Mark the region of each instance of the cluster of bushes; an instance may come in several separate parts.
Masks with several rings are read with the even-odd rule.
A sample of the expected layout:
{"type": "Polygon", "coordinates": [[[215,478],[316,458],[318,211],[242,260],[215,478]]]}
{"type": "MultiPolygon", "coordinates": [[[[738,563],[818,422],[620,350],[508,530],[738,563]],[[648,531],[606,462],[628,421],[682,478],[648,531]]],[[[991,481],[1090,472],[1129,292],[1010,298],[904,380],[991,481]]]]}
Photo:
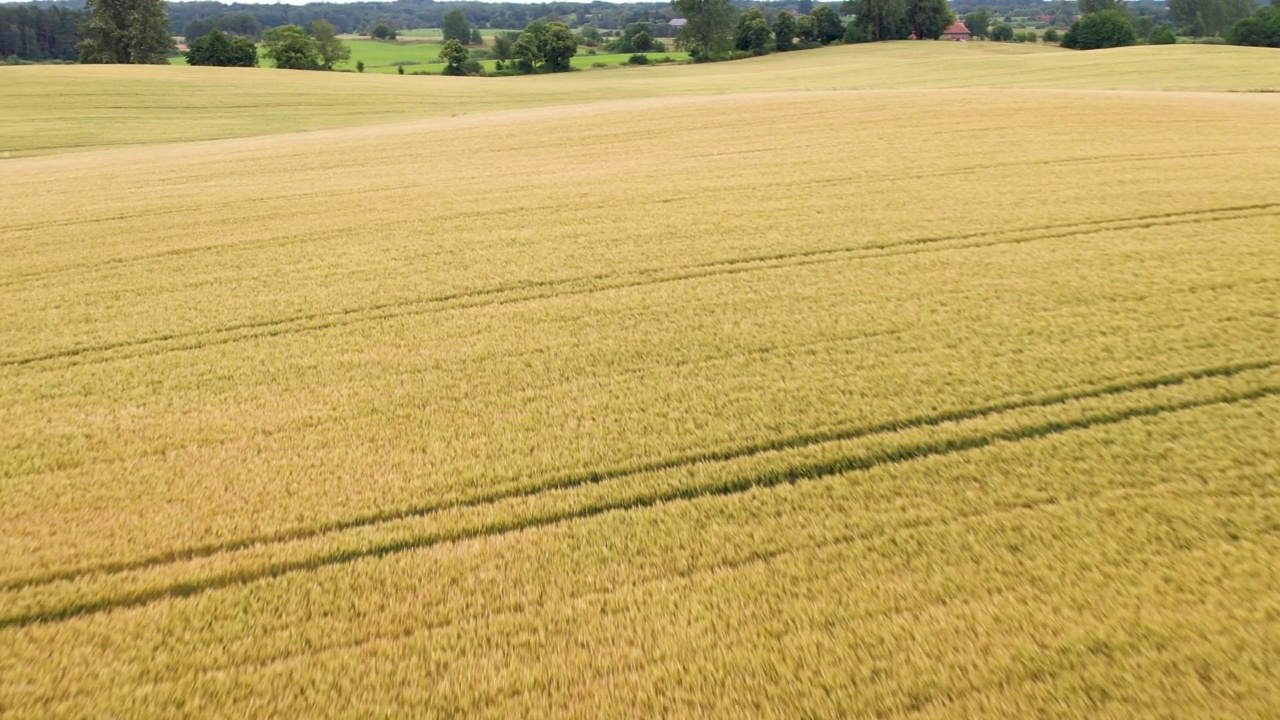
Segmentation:
{"type": "Polygon", "coordinates": [[[350,59],[350,49],[336,37],[336,30],[332,24],[323,20],[316,20],[306,30],[296,25],[286,25],[269,29],[264,35],[264,56],[273,61],[277,68],[307,70],[332,70],[335,63],[350,59]]]}
{"type": "Polygon", "coordinates": [[[1134,45],[1137,41],[1136,33],[1125,15],[1119,10],[1106,10],[1086,15],[1072,25],[1063,38],[1061,47],[1081,50],[1110,48],[1134,45]]]}
{"type": "MultiPolygon", "coordinates": [[[[620,54],[659,52],[664,52],[668,49],[664,43],[654,37],[652,26],[648,22],[631,23],[624,29],[620,36],[603,44],[603,48],[606,52],[620,54]]],[[[578,37],[580,43],[583,38],[581,30],[578,37]]]]}
{"type": "Polygon", "coordinates": [[[36,65],[34,64],[47,65],[76,64],[75,61],[70,60],[54,59],[34,61],[25,59],[20,57],[15,54],[11,54],[4,58],[0,63],[1,64],[13,66],[16,65],[36,65]]]}
{"type": "MultiPolygon", "coordinates": [[[[565,23],[535,21],[520,32],[504,32],[495,37],[492,50],[482,54],[496,58],[494,74],[505,75],[569,71],[571,58],[577,53],[578,40],[565,23]]],[[[445,42],[440,57],[445,64],[444,75],[483,75],[483,69],[478,60],[479,52],[474,53],[454,37],[445,42]]]]}
{"type": "MultiPolygon", "coordinates": [[[[1170,11],[1175,18],[1192,21],[1183,30],[1197,39],[1187,41],[1205,44],[1230,44],[1280,48],[1280,7],[1275,4],[1256,10],[1251,16],[1235,20],[1255,7],[1250,0],[1244,3],[1225,2],[1221,0],[1170,0],[1170,11]],[[1228,25],[1232,28],[1226,37],[1201,37],[1228,25]]],[[[1070,27],[1061,43],[1063,47],[1078,49],[1093,49],[1129,46],[1143,41],[1152,45],[1166,45],[1178,43],[1178,37],[1170,26],[1153,25],[1148,17],[1146,23],[1136,23],[1143,31],[1139,33],[1134,22],[1116,0],[1088,0],[1081,5],[1093,9],[1070,27]]]]}
{"type": "Polygon", "coordinates": [[[190,42],[185,57],[187,64],[194,66],[257,67],[258,63],[257,49],[255,43],[247,37],[239,36],[231,37],[220,29],[215,28],[206,34],[190,42]]]}
{"type": "Polygon", "coordinates": [[[1239,20],[1232,29],[1228,37],[1230,43],[1236,45],[1261,47],[1280,48],[1280,5],[1274,5],[1258,10],[1254,16],[1239,20]]]}
{"type": "MultiPolygon", "coordinates": [[[[676,62],[672,57],[665,56],[655,59],[650,58],[647,54],[632,54],[624,64],[633,65],[666,64],[676,62]]],[[[607,67],[607,63],[594,63],[592,67],[607,67]]]]}

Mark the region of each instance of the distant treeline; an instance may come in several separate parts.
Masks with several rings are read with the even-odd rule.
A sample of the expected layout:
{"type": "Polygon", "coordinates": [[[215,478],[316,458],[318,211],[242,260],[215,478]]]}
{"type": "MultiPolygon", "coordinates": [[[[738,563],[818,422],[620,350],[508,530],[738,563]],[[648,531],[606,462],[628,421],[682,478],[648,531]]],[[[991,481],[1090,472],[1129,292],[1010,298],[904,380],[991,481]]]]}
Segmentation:
{"type": "Polygon", "coordinates": [[[441,3],[430,0],[399,0],[391,2],[315,3],[297,6],[281,4],[226,4],[205,0],[196,2],[169,2],[167,9],[174,34],[183,34],[190,22],[215,18],[228,14],[253,16],[262,28],[293,24],[305,27],[315,20],[328,20],[342,33],[366,32],[380,22],[399,30],[441,27],[445,13],[460,8],[472,27],[519,30],[535,20],[557,18],[573,27],[589,23],[601,29],[621,29],[634,22],[649,22],[664,26],[674,15],[669,2],[652,2],[621,5],[601,2],[587,3],[556,2],[552,3],[502,3],[470,1],[441,3]]]}
{"type": "Polygon", "coordinates": [[[11,57],[32,61],[62,60],[73,61],[77,58],[76,44],[80,41],[76,26],[85,16],[84,11],[68,9],[63,7],[40,7],[33,5],[0,5],[0,60],[11,57]]]}
{"type": "MultiPolygon", "coordinates": [[[[302,5],[240,3],[228,4],[207,0],[168,3],[166,9],[172,34],[194,39],[217,27],[231,34],[260,39],[265,28],[289,25],[307,26],[319,19],[333,24],[339,33],[363,33],[382,23],[396,30],[442,27],[445,13],[459,8],[473,28],[520,30],[535,21],[560,21],[575,29],[588,24],[613,36],[635,23],[649,23],[655,37],[673,37],[677,31],[667,23],[677,16],[670,2],[640,2],[623,4],[599,1],[587,3],[563,2],[530,3],[416,0],[396,0],[389,2],[317,3],[302,5]]],[[[0,61],[11,56],[25,61],[76,60],[77,24],[85,18],[85,0],[39,0],[24,5],[0,5],[0,61]]],[[[1260,0],[1134,0],[1123,3],[1135,25],[1172,24],[1190,35],[1225,35],[1235,21],[1252,13],[1260,0]]],[[[951,0],[950,9],[960,16],[986,6],[994,17],[1036,18],[1041,27],[1068,26],[1086,2],[1062,0],[951,0]]],[[[839,12],[844,3],[807,0],[736,0],[732,3],[740,10],[759,7],[770,20],[784,9],[802,16],[823,5],[839,12]]]]}

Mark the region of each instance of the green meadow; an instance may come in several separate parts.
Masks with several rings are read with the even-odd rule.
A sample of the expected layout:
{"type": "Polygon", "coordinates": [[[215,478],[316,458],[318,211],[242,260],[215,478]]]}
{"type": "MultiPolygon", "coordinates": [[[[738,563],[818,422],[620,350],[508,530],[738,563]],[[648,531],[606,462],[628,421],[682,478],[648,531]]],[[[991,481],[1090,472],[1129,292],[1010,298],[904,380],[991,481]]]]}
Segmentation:
{"type": "MultiPolygon", "coordinates": [[[[364,63],[366,73],[396,74],[402,66],[405,74],[440,74],[444,65],[438,60],[442,43],[425,41],[385,41],[361,38],[344,40],[345,44],[351,51],[351,59],[336,66],[337,70],[355,70],[358,61],[364,63]]],[[[589,48],[580,48],[578,54],[570,61],[573,68],[582,70],[609,67],[626,66],[631,55],[603,53],[592,55],[589,48]]],[[[688,53],[671,51],[647,53],[652,65],[667,57],[674,62],[688,61],[688,53]]],[[[496,70],[496,61],[490,59],[480,61],[487,73],[496,70]]],[[[186,66],[185,56],[170,57],[170,64],[186,66]]],[[[260,54],[260,62],[263,67],[271,67],[272,63],[260,54]]],[[[428,31],[407,31],[407,33],[428,31]]]]}

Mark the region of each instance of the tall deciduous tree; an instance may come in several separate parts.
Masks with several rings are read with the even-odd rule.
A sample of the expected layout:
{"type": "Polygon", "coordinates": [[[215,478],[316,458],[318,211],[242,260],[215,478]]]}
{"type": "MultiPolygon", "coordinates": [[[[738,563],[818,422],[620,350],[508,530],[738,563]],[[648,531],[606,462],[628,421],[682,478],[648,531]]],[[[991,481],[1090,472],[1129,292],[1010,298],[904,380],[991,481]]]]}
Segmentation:
{"type": "Polygon", "coordinates": [[[546,26],[538,20],[531,23],[520,33],[513,46],[512,52],[514,57],[518,62],[520,69],[525,72],[534,72],[544,63],[542,49],[544,42],[543,37],[546,31],[546,26]]]}
{"type": "Polygon", "coordinates": [[[730,38],[733,28],[735,11],[729,0],[672,0],[672,8],[679,15],[688,21],[677,38],[677,43],[683,47],[687,48],[699,58],[708,58],[711,54],[727,49],[730,44],[730,38]]]}
{"type": "Polygon", "coordinates": [[[566,24],[559,22],[552,22],[547,24],[543,40],[543,47],[544,69],[553,72],[564,72],[569,70],[571,60],[577,51],[577,40],[573,33],[566,24]]]}
{"type": "Polygon", "coordinates": [[[520,33],[508,31],[499,33],[495,37],[491,53],[495,59],[503,61],[513,59],[513,49],[516,41],[520,33]]]}
{"type": "Polygon", "coordinates": [[[1226,34],[1239,20],[1252,16],[1257,8],[1257,4],[1252,0],[1169,0],[1168,7],[1174,18],[1185,25],[1197,29],[1197,34],[1218,35],[1226,34]]]}
{"type": "Polygon", "coordinates": [[[444,75],[452,75],[456,76],[465,75],[463,66],[470,57],[470,51],[454,38],[445,42],[439,53],[439,59],[445,62],[444,75]]]}
{"type": "Polygon", "coordinates": [[[79,28],[83,39],[77,46],[81,63],[168,64],[167,55],[175,48],[169,33],[169,22],[165,12],[165,0],[88,0],[89,17],[79,28]]]}
{"type": "Polygon", "coordinates": [[[982,6],[965,15],[963,19],[966,26],[973,37],[986,38],[991,23],[992,17],[990,10],[986,7],[982,6]]]}
{"type": "Polygon", "coordinates": [[[813,39],[821,44],[826,45],[842,37],[844,33],[844,27],[840,20],[839,16],[830,6],[820,5],[814,9],[810,16],[813,23],[813,39]]]}
{"type": "Polygon", "coordinates": [[[631,41],[632,51],[636,53],[645,53],[650,52],[653,48],[654,40],[649,31],[641,31],[632,36],[631,41]]]}
{"type": "Polygon", "coordinates": [[[905,0],[846,0],[843,8],[844,12],[855,16],[854,22],[863,32],[870,42],[905,38],[910,33],[907,21],[905,0]]]}
{"type": "Polygon", "coordinates": [[[442,21],[442,34],[445,41],[453,39],[464,45],[470,41],[470,26],[465,17],[462,10],[455,8],[444,15],[442,21]]]}
{"type": "Polygon", "coordinates": [[[570,62],[577,50],[577,39],[565,23],[556,22],[544,23],[536,21],[527,26],[517,39],[512,50],[523,72],[543,71],[548,72],[563,72],[570,70],[570,62]]]}
{"type": "Polygon", "coordinates": [[[310,24],[310,34],[314,40],[322,69],[331,70],[336,63],[344,61],[350,58],[350,50],[336,35],[336,28],[326,20],[316,20],[310,24]]]}
{"type": "Polygon", "coordinates": [[[750,8],[740,16],[735,33],[735,46],[737,50],[750,52],[756,55],[766,54],[770,33],[769,27],[761,11],[757,8],[750,8]]]}
{"type": "Polygon", "coordinates": [[[796,35],[796,23],[795,18],[788,10],[782,10],[779,14],[773,27],[773,32],[775,36],[775,47],[779,52],[783,52],[792,50],[794,46],[794,39],[796,35]]]}
{"type": "Polygon", "coordinates": [[[268,29],[264,35],[264,56],[273,61],[276,67],[284,69],[316,70],[321,68],[321,58],[315,41],[298,25],[285,25],[268,29]]]}
{"type": "Polygon", "coordinates": [[[603,39],[599,30],[593,25],[587,24],[580,27],[578,32],[578,36],[580,44],[590,47],[597,47],[601,45],[603,39]]]}
{"type": "Polygon", "coordinates": [[[955,15],[950,11],[947,0],[907,0],[907,20],[912,33],[919,39],[938,39],[949,25],[955,21],[955,15]]]}

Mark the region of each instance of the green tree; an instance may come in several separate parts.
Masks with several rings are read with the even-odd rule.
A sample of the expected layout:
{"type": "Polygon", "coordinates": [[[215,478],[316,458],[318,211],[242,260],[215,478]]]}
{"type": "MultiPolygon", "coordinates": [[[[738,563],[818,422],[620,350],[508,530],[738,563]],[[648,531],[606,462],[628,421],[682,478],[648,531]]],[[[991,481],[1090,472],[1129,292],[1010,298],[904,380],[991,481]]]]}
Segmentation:
{"type": "Polygon", "coordinates": [[[578,31],[578,39],[580,44],[589,47],[599,47],[603,40],[599,30],[593,25],[588,24],[580,27],[578,31]]]}
{"type": "Polygon", "coordinates": [[[513,59],[513,48],[519,33],[507,31],[499,33],[495,36],[493,45],[491,52],[494,58],[500,61],[504,61],[513,59]]]}
{"type": "Polygon", "coordinates": [[[1136,38],[1149,38],[1156,28],[1155,19],[1149,15],[1130,15],[1126,12],[1126,16],[1130,21],[1130,23],[1134,30],[1136,38]]]}
{"type": "Polygon", "coordinates": [[[1235,45],[1276,48],[1280,48],[1280,6],[1273,1],[1272,6],[1260,9],[1254,16],[1238,21],[1229,33],[1228,42],[1235,45]]]}
{"type": "Polygon", "coordinates": [[[843,40],[844,44],[853,44],[870,42],[865,32],[854,22],[849,22],[845,28],[843,40]]]}
{"type": "Polygon", "coordinates": [[[258,62],[256,48],[251,40],[243,37],[232,38],[216,27],[213,31],[191,42],[185,55],[186,61],[191,66],[256,67],[258,62]]]}
{"type": "Polygon", "coordinates": [[[1108,10],[1087,15],[1072,25],[1065,35],[1061,44],[1064,48],[1084,50],[1128,46],[1136,43],[1136,36],[1127,18],[1119,10],[1108,10]]]}
{"type": "Polygon", "coordinates": [[[992,18],[989,8],[983,6],[965,15],[963,20],[973,37],[982,38],[986,38],[988,33],[992,18]]]}
{"type": "Polygon", "coordinates": [[[559,22],[552,22],[547,24],[544,36],[542,53],[544,61],[544,69],[551,72],[564,72],[571,69],[571,60],[577,51],[577,41],[573,33],[566,24],[559,22]]]}
{"type": "Polygon", "coordinates": [[[520,70],[524,72],[535,72],[544,62],[543,48],[545,44],[546,25],[536,20],[527,26],[519,35],[513,45],[512,51],[513,57],[517,60],[520,70]]]}
{"type": "Polygon", "coordinates": [[[208,34],[218,26],[213,18],[198,18],[190,21],[185,25],[183,32],[183,36],[188,45],[195,40],[208,34]]]}
{"type": "Polygon", "coordinates": [[[321,68],[321,57],[315,41],[298,25],[285,25],[268,29],[263,36],[264,56],[274,62],[275,66],[283,69],[316,70],[321,68]]]}
{"type": "Polygon", "coordinates": [[[770,36],[769,26],[762,12],[757,8],[750,8],[739,17],[735,33],[735,41],[734,46],[737,50],[750,52],[755,55],[762,55],[767,53],[767,47],[770,36]]]}
{"type": "Polygon", "coordinates": [[[906,0],[846,0],[843,8],[845,15],[853,15],[855,24],[861,29],[870,42],[905,38],[909,33],[906,11],[906,0]]]}
{"type": "Polygon", "coordinates": [[[555,22],[544,23],[536,21],[528,25],[514,43],[513,52],[521,72],[563,72],[571,69],[570,61],[577,51],[577,39],[565,23],[555,22]]]}
{"type": "Polygon", "coordinates": [[[762,55],[767,53],[767,47],[770,36],[770,30],[762,12],[757,8],[750,8],[739,17],[735,33],[735,49],[750,52],[755,55],[762,55]]]}
{"type": "Polygon", "coordinates": [[[261,24],[253,14],[245,12],[225,13],[217,19],[216,26],[228,34],[255,39],[261,38],[263,29],[261,24]]]}
{"type": "Polygon", "coordinates": [[[813,39],[820,44],[826,45],[843,37],[844,33],[844,26],[835,10],[826,5],[818,5],[808,17],[812,18],[813,26],[813,39]]]}
{"type": "Polygon", "coordinates": [[[370,34],[374,39],[383,40],[393,40],[397,38],[397,33],[391,26],[386,23],[377,23],[372,29],[370,34]]]}
{"type": "Polygon", "coordinates": [[[1060,38],[1058,31],[1053,28],[1049,28],[1044,32],[1043,39],[1046,43],[1054,42],[1058,42],[1060,38]]]}
{"type": "Polygon", "coordinates": [[[470,39],[470,26],[461,9],[455,8],[446,13],[442,20],[442,33],[445,41],[453,39],[462,44],[467,44],[470,39]]]}
{"type": "Polygon", "coordinates": [[[910,29],[918,39],[938,39],[949,25],[955,21],[955,15],[950,11],[947,0],[907,0],[907,19],[910,29]]]}
{"type": "Polygon", "coordinates": [[[164,0],[88,0],[89,18],[80,25],[79,32],[83,39],[77,46],[81,63],[131,64],[168,64],[168,53],[175,49],[170,35],[164,0]]]}
{"type": "Polygon", "coordinates": [[[647,53],[653,49],[654,41],[652,35],[646,31],[642,31],[632,36],[631,41],[632,50],[636,53],[647,53]]]}
{"type": "Polygon", "coordinates": [[[628,24],[618,39],[605,46],[610,52],[621,53],[648,52],[636,46],[636,38],[642,34],[648,37],[649,48],[652,49],[653,43],[653,35],[652,26],[646,22],[628,24]]]}
{"type": "Polygon", "coordinates": [[[1255,0],[1169,0],[1168,5],[1169,12],[1176,20],[1193,30],[1193,35],[1223,35],[1229,32],[1238,21],[1253,15],[1257,7],[1255,0]]]}
{"type": "Polygon", "coordinates": [[[466,74],[462,66],[470,59],[470,51],[455,39],[445,41],[438,57],[446,64],[442,74],[457,76],[466,74]]]}
{"type": "Polygon", "coordinates": [[[802,43],[809,44],[817,44],[817,34],[816,23],[812,15],[806,15],[798,18],[796,25],[796,31],[797,37],[802,43]]]}
{"type": "Polygon", "coordinates": [[[358,60],[356,64],[356,69],[358,73],[364,73],[365,69],[365,64],[362,60],[358,60]]]}
{"type": "Polygon", "coordinates": [[[788,10],[782,10],[778,15],[773,27],[773,31],[775,38],[775,47],[779,52],[783,52],[792,50],[794,46],[794,39],[796,35],[796,23],[795,18],[788,10]]]}
{"type": "Polygon", "coordinates": [[[350,50],[336,35],[336,28],[326,20],[316,20],[310,24],[310,34],[315,41],[317,52],[320,58],[321,67],[326,70],[331,70],[336,63],[347,61],[350,57],[350,50]]]}
{"type": "Polygon", "coordinates": [[[1159,26],[1148,36],[1148,43],[1152,45],[1171,45],[1176,43],[1176,37],[1172,30],[1166,26],[1159,26]]]}
{"type": "Polygon", "coordinates": [[[1014,34],[1013,28],[1007,24],[1002,22],[996,24],[990,29],[989,36],[991,40],[999,42],[1008,42],[1013,40],[1014,34]]]}
{"type": "Polygon", "coordinates": [[[1078,0],[1078,9],[1080,14],[1084,15],[1107,11],[1111,10],[1124,11],[1124,4],[1123,0],[1078,0]]]}
{"type": "Polygon", "coordinates": [[[672,9],[679,15],[688,21],[677,37],[677,45],[687,49],[698,59],[709,59],[713,54],[727,49],[730,45],[730,36],[733,30],[735,10],[729,0],[672,0],[672,9]]]}
{"type": "Polygon", "coordinates": [[[470,32],[470,44],[480,46],[484,43],[483,37],[479,29],[473,27],[470,32]]]}

